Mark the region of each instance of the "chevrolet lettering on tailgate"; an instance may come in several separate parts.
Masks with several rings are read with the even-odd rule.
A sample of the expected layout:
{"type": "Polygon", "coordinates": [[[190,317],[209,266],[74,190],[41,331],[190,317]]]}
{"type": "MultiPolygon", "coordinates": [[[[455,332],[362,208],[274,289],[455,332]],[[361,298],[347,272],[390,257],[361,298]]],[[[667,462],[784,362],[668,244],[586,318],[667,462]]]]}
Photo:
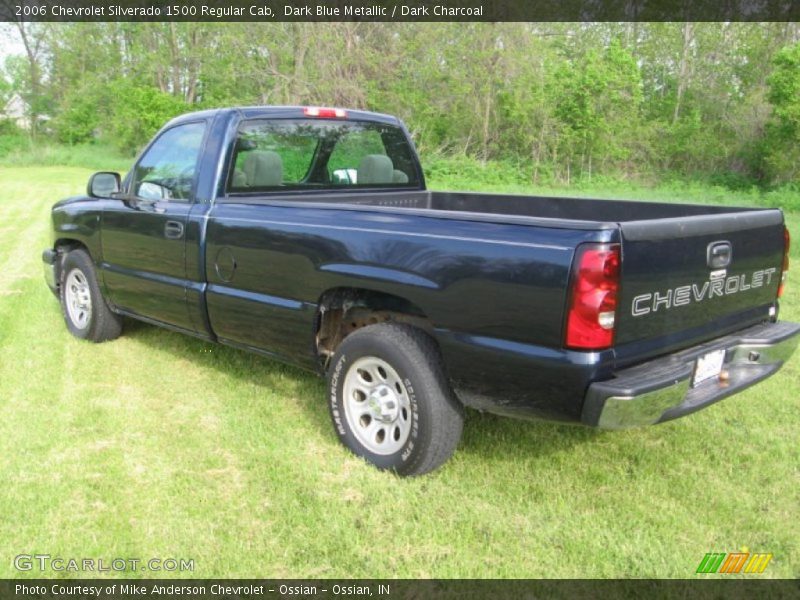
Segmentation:
{"type": "Polygon", "coordinates": [[[744,274],[728,276],[724,269],[710,273],[709,280],[704,282],[700,286],[696,283],[638,295],[633,300],[631,310],[632,315],[638,317],[657,311],[661,308],[667,310],[671,308],[735,294],[770,285],[777,270],[773,267],[755,271],[749,275],[744,274]]]}

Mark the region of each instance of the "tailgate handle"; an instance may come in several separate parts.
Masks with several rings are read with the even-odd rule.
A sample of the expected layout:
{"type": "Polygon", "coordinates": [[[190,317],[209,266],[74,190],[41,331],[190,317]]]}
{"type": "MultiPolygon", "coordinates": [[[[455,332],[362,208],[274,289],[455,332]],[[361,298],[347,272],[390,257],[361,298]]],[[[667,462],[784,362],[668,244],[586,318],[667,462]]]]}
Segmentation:
{"type": "Polygon", "coordinates": [[[707,266],[713,269],[725,268],[730,264],[732,257],[732,246],[730,242],[724,241],[717,241],[709,244],[707,250],[707,266]]]}

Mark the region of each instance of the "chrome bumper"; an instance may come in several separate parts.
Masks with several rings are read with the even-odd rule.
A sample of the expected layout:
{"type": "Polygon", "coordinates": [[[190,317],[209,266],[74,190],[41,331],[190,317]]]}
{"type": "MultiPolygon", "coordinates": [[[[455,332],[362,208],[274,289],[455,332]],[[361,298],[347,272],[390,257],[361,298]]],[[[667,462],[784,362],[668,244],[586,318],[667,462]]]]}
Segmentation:
{"type": "Polygon", "coordinates": [[[761,324],[690,349],[620,371],[613,379],[591,384],[586,396],[581,420],[586,424],[606,429],[621,429],[654,424],[674,419],[692,413],[746,388],[774,374],[794,352],[800,340],[800,324],[785,322],[761,324]],[[715,350],[726,349],[725,358],[720,376],[692,387],[691,383],[697,358],[715,350]]]}

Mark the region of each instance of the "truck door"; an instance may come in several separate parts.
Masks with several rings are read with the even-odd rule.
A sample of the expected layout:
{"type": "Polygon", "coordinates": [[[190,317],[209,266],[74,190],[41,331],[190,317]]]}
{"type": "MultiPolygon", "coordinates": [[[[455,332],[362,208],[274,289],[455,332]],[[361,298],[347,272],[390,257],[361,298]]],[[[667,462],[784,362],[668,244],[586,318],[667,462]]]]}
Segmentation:
{"type": "Polygon", "coordinates": [[[195,200],[195,175],[207,125],[205,120],[177,125],[162,132],[149,146],[126,179],[123,194],[104,209],[102,219],[102,268],[107,293],[116,306],[126,311],[185,330],[195,330],[187,308],[186,235],[187,218],[195,200]]]}

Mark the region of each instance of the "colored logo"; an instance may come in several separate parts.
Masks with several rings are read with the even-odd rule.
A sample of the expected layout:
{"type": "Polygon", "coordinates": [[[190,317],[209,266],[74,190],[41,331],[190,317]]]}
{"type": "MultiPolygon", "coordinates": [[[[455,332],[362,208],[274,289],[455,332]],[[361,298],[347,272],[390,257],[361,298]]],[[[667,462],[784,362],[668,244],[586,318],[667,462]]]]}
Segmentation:
{"type": "Polygon", "coordinates": [[[760,553],[737,552],[733,553],[707,553],[701,561],[697,568],[696,573],[701,573],[705,574],[714,573],[732,574],[741,573],[747,573],[756,574],[763,573],[773,556],[771,553],[760,553]]]}

